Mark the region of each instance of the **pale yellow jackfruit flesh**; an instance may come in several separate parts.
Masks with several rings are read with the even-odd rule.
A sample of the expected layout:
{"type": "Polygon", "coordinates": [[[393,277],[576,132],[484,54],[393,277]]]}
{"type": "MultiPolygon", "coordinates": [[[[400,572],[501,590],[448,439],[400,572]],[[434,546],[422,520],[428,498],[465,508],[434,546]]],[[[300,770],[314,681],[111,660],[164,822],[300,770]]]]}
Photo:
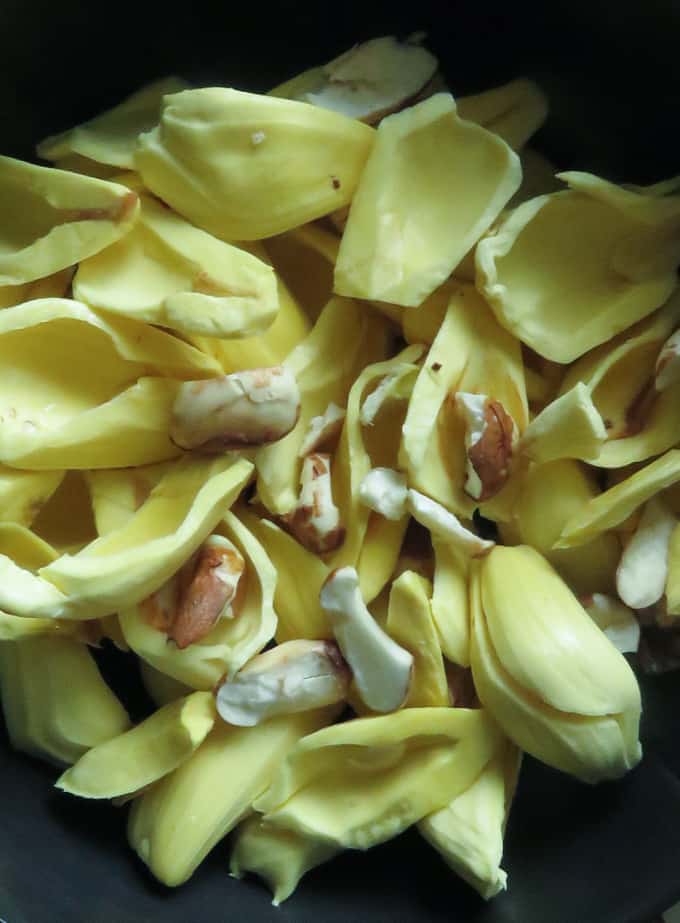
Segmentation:
{"type": "MultiPolygon", "coordinates": [[[[362,595],[367,598],[366,590],[376,595],[381,588],[380,581],[376,584],[374,577],[379,568],[371,573],[360,565],[365,543],[374,539],[377,533],[368,531],[370,523],[375,520],[369,510],[360,500],[361,483],[373,465],[384,464],[395,467],[399,430],[395,428],[389,405],[385,408],[387,414],[379,412],[373,426],[361,427],[361,409],[372,385],[378,388],[385,377],[403,368],[413,373],[423,350],[418,345],[404,349],[392,359],[366,366],[352,385],[347,402],[347,411],[339,444],[335,457],[334,492],[346,533],[343,544],[331,557],[329,563],[331,569],[343,566],[358,566],[362,595]],[[368,441],[374,448],[373,459],[369,453],[368,441]]],[[[402,524],[385,522],[383,538],[390,536],[390,542],[380,542],[380,570],[385,581],[396,564],[400,543],[391,540],[403,536],[402,524]]],[[[404,411],[397,406],[404,402],[398,401],[395,410],[398,415],[404,411]]],[[[370,558],[364,558],[364,566],[370,558]]]]}
{"type": "MultiPolygon", "coordinates": [[[[457,515],[469,518],[478,504],[463,490],[466,474],[466,457],[464,443],[465,423],[448,397],[458,391],[482,393],[499,402],[514,421],[519,433],[523,432],[528,422],[528,410],[520,344],[498,324],[481,296],[470,286],[461,284],[452,294],[441,326],[424,361],[411,397],[403,430],[399,461],[408,476],[409,485],[441,503],[457,515]]],[[[488,501],[496,507],[491,518],[509,518],[508,504],[500,504],[498,497],[488,501]]]]}
{"type": "Polygon", "coordinates": [[[377,131],[376,140],[352,202],[335,269],[335,291],[340,294],[417,308],[450,274],[481,235],[487,230],[521,183],[521,170],[518,158],[500,138],[458,116],[453,98],[448,94],[438,94],[382,121],[377,131]]]}
{"type": "Polygon", "coordinates": [[[472,668],[477,694],[509,737],[523,749],[547,763],[589,782],[620,776],[639,761],[641,754],[638,733],[641,705],[637,682],[625,659],[598,628],[545,559],[530,547],[506,548],[497,546],[481,564],[475,564],[471,592],[472,614],[472,668]]]}
{"type": "Polygon", "coordinates": [[[104,318],[80,303],[64,299],[39,299],[0,313],[0,368],[13,370],[6,376],[0,408],[0,461],[13,466],[39,469],[112,467],[142,464],[178,456],[179,451],[168,436],[172,406],[181,379],[205,378],[220,371],[217,363],[187,344],[161,330],[123,318],[104,318]]]}
{"type": "Polygon", "coordinates": [[[621,524],[655,494],[668,488],[680,481],[680,451],[673,449],[629,476],[624,480],[598,496],[593,498],[567,521],[554,547],[560,549],[580,545],[603,532],[621,524]]]}
{"type": "Polygon", "coordinates": [[[470,658],[469,648],[470,640],[469,606],[468,601],[468,562],[463,556],[444,541],[434,538],[433,542],[435,561],[431,607],[432,616],[439,640],[442,652],[449,661],[464,667],[469,666],[470,658]]]}
{"type": "Polygon", "coordinates": [[[128,835],[130,844],[156,877],[167,886],[177,886],[187,880],[212,848],[252,810],[252,803],[267,787],[287,754],[299,739],[323,726],[334,718],[334,710],[323,710],[278,717],[252,728],[237,728],[219,722],[191,758],[134,802],[129,818],[128,835]]]}
{"type": "Polygon", "coordinates": [[[62,765],[74,763],[89,749],[127,731],[130,721],[123,707],[103,679],[87,647],[76,640],[48,637],[0,644],[0,695],[10,742],[17,749],[62,765]]]}
{"type": "Polygon", "coordinates": [[[96,116],[83,124],[45,139],[37,147],[38,156],[48,160],[64,162],[65,158],[76,156],[90,160],[96,163],[130,170],[134,164],[134,151],[138,135],[153,128],[159,121],[162,96],[187,88],[188,83],[176,77],[167,77],[146,85],[113,108],[96,116]]]}
{"type": "Polygon", "coordinates": [[[274,322],[278,309],[277,282],[272,268],[247,251],[228,244],[195,227],[150,196],[142,194],[140,216],[135,227],[121,241],[80,263],[73,282],[74,296],[92,307],[172,329],[190,335],[245,338],[263,332],[274,322]]]}
{"type": "Polygon", "coordinates": [[[385,716],[354,719],[305,737],[292,751],[267,790],[255,803],[255,809],[264,814],[265,822],[347,848],[366,849],[393,837],[424,816],[442,807],[468,788],[493,756],[502,739],[495,725],[482,710],[438,708],[410,708],[385,716]]]}
{"type": "Polygon", "coordinates": [[[169,703],[130,730],[92,748],[58,779],[56,787],[79,797],[101,799],[118,797],[136,792],[156,782],[190,758],[212,729],[216,716],[213,695],[205,692],[195,692],[185,698],[169,703]]]}
{"type": "Polygon", "coordinates": [[[124,186],[103,180],[27,163],[0,156],[0,197],[4,203],[0,225],[0,286],[17,286],[50,276],[103,249],[125,235],[133,225],[137,217],[139,206],[136,194],[124,186]]]}
{"type": "Polygon", "coordinates": [[[222,534],[237,548],[246,563],[246,569],[241,579],[245,585],[238,609],[233,618],[221,618],[202,639],[182,649],[169,642],[165,632],[152,624],[145,612],[144,606],[135,605],[120,612],[120,621],[125,639],[137,655],[165,674],[194,689],[211,690],[225,674],[232,675],[266,646],[276,632],[277,616],[274,607],[274,590],[276,582],[276,570],[256,536],[232,512],[227,512],[211,531],[215,534],[222,534]]]}
{"type": "Polygon", "coordinates": [[[230,860],[230,872],[233,877],[241,878],[247,873],[253,873],[264,879],[273,895],[272,905],[277,906],[291,896],[302,878],[307,872],[337,855],[340,850],[332,845],[288,830],[280,829],[264,823],[256,815],[247,819],[238,827],[233,842],[230,860]]]}
{"type": "Polygon", "coordinates": [[[281,278],[277,278],[277,285],[279,308],[276,318],[266,331],[260,334],[240,339],[219,339],[212,337],[190,336],[190,341],[218,363],[225,374],[242,370],[279,365],[309,334],[311,325],[306,314],[287,288],[281,278]]]}
{"type": "Polygon", "coordinates": [[[333,271],[340,242],[337,237],[317,224],[308,224],[282,235],[265,240],[264,246],[276,270],[311,320],[315,321],[323,308],[332,296],[333,288],[333,271]]]}
{"type": "Polygon", "coordinates": [[[258,474],[257,489],[259,498],[271,513],[278,515],[289,513],[297,502],[299,478],[302,462],[298,453],[312,418],[323,413],[331,402],[343,407],[353,381],[367,364],[384,358],[388,350],[386,321],[363,310],[356,301],[334,297],[324,308],[308,337],[299,344],[285,360],[285,364],[295,375],[301,395],[301,406],[297,424],[289,434],[277,442],[261,448],[254,457],[258,474]]]}
{"type": "Polygon", "coordinates": [[[582,358],[568,369],[561,387],[562,394],[578,382],[586,383],[591,392],[591,398],[605,424],[608,438],[589,461],[604,468],[617,468],[658,455],[680,442],[680,426],[676,409],[680,396],[680,386],[675,384],[658,393],[654,386],[655,367],[661,346],[680,321],[680,298],[675,293],[661,310],[582,358]]]}
{"type": "Polygon", "coordinates": [[[221,88],[206,88],[173,94],[164,98],[159,126],[139,138],[134,163],[148,189],[197,226],[225,240],[258,240],[281,233],[334,211],[350,202],[374,140],[374,130],[359,122],[304,103],[221,88]]]}
{"type": "Polygon", "coordinates": [[[411,571],[406,571],[391,584],[386,630],[394,640],[413,655],[414,660],[412,677],[404,707],[447,707],[450,702],[443,657],[430,606],[431,585],[421,576],[411,571]]]}
{"type": "Polygon", "coordinates": [[[69,617],[91,618],[136,605],[170,578],[211,533],[250,478],[253,466],[244,459],[235,459],[227,455],[215,460],[181,460],[160,480],[147,499],[124,524],[92,542],[75,555],[65,554],[39,572],[42,579],[66,595],[63,614],[69,617]]]}
{"type": "Polygon", "coordinates": [[[142,506],[163,476],[171,470],[175,463],[171,461],[154,465],[140,466],[132,468],[87,471],[85,475],[88,485],[98,535],[102,536],[125,525],[133,514],[142,506]]]}
{"type": "Polygon", "coordinates": [[[615,576],[621,553],[620,541],[613,532],[604,532],[585,544],[573,548],[557,549],[553,548],[567,522],[600,493],[591,474],[585,466],[571,459],[563,459],[532,466],[525,476],[519,496],[514,508],[514,521],[517,531],[516,542],[530,545],[546,557],[572,589],[579,595],[614,592],[615,576]]]}
{"type": "Polygon", "coordinates": [[[306,549],[291,536],[274,523],[250,511],[244,503],[235,510],[235,514],[253,534],[261,544],[275,568],[277,576],[274,602],[277,618],[276,641],[280,643],[298,638],[313,640],[320,639],[330,639],[332,635],[331,625],[319,602],[319,593],[330,571],[322,559],[306,549]]]}
{"type": "Polygon", "coordinates": [[[517,207],[500,224],[495,234],[482,240],[476,249],[477,284],[504,326],[535,351],[562,364],[573,360],[653,312],[668,299],[676,284],[676,268],[680,258],[680,245],[676,238],[680,198],[673,202],[637,195],[588,174],[563,174],[571,189],[533,199],[517,207]],[[628,253],[628,247],[636,254],[635,248],[661,247],[667,258],[657,264],[635,264],[628,253]]]}
{"type": "MultiPolygon", "coordinates": [[[[19,642],[44,637],[70,638],[84,643],[96,644],[100,641],[101,627],[96,621],[78,622],[63,619],[34,617],[30,610],[30,599],[28,609],[20,615],[0,611],[0,641],[19,642]]],[[[0,553],[16,567],[33,574],[59,556],[49,543],[25,526],[17,522],[0,522],[0,553]]]]}
{"type": "Polygon", "coordinates": [[[442,856],[449,866],[481,894],[485,899],[489,899],[506,888],[507,875],[500,866],[503,850],[503,835],[521,764],[521,751],[508,741],[505,746],[485,768],[472,786],[445,807],[423,819],[418,825],[419,832],[442,856]]]}

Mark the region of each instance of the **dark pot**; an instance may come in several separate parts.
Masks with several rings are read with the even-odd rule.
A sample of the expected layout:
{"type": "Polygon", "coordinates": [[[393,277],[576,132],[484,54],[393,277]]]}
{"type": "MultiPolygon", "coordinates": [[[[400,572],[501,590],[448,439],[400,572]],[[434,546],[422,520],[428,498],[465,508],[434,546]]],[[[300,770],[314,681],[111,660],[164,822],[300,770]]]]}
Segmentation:
{"type": "MultiPolygon", "coordinates": [[[[94,3],[5,0],[0,9],[0,153],[29,157],[37,140],[93,115],[152,78],[174,72],[201,83],[213,81],[261,91],[308,66],[328,59],[357,40],[386,33],[427,30],[455,95],[478,90],[522,74],[535,77],[550,94],[552,113],[536,144],[561,167],[591,170],[616,180],[654,181],[678,172],[680,71],[675,64],[680,8],[670,0],[642,3],[554,2],[539,12],[530,4],[419,2],[411,5],[347,0],[336,5],[287,0],[276,3],[193,2],[178,6],[143,3],[126,8],[94,3]]],[[[55,772],[0,745],[2,834],[0,841],[0,916],[8,923],[217,923],[229,919],[338,923],[458,920],[491,923],[622,923],[650,919],[680,897],[680,747],[676,742],[678,677],[672,675],[644,681],[646,759],[623,781],[590,789],[527,760],[508,830],[505,866],[510,890],[487,905],[449,871],[437,855],[412,833],[367,854],[351,853],[309,874],[294,897],[278,911],[270,908],[268,892],[254,880],[238,883],[228,877],[228,850],[220,844],[188,884],[174,892],[155,884],[125,845],[125,810],[69,798],[51,789],[55,772]]],[[[138,716],[146,706],[125,655],[104,653],[106,673],[138,716]]]]}

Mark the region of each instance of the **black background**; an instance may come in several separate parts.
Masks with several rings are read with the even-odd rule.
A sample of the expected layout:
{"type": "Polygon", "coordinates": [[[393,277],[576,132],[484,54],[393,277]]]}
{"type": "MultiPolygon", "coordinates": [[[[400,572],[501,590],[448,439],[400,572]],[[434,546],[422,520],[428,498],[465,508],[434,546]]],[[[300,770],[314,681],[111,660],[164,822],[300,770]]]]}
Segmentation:
{"type": "MultiPolygon", "coordinates": [[[[680,69],[676,65],[680,10],[675,2],[573,2],[568,4],[417,2],[240,2],[131,5],[0,0],[0,153],[29,157],[36,141],[98,112],[148,80],[174,72],[197,82],[218,82],[261,91],[308,66],[322,62],[358,40],[385,33],[427,30],[455,95],[482,89],[519,75],[534,76],[550,95],[552,113],[536,144],[561,168],[589,169],[616,180],[655,181],[679,171],[680,69]]],[[[221,923],[226,920],[315,922],[472,921],[483,923],[622,923],[647,919],[680,898],[680,677],[667,676],[644,681],[644,763],[621,782],[590,789],[527,760],[508,828],[505,866],[511,890],[487,905],[450,873],[436,854],[411,832],[368,854],[350,853],[309,874],[295,896],[278,911],[271,909],[267,892],[256,881],[234,882],[228,876],[228,851],[222,843],[186,886],[172,893],[153,882],[125,845],[125,810],[68,798],[50,788],[56,772],[11,750],[0,740],[0,915],[9,923],[221,923]]],[[[138,715],[144,707],[127,658],[108,652],[107,671],[138,715]]]]}

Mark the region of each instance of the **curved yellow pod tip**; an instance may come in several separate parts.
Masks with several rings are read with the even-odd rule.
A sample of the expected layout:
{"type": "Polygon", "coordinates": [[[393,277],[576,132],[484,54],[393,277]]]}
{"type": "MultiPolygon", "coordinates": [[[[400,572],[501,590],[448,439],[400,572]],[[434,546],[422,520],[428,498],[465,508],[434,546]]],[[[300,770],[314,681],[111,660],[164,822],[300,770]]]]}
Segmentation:
{"type": "Polygon", "coordinates": [[[20,285],[54,274],[103,249],[125,235],[138,218],[139,204],[137,195],[125,186],[95,178],[28,163],[0,156],[0,197],[3,207],[0,235],[3,243],[0,259],[0,286],[20,285]]]}
{"type": "Polygon", "coordinates": [[[472,672],[478,696],[513,742],[542,761],[590,783],[622,775],[637,764],[642,753],[638,737],[641,703],[637,682],[629,665],[542,556],[528,546],[508,547],[497,546],[481,563],[473,561],[472,606],[472,672]]]}
{"type": "Polygon", "coordinates": [[[207,692],[195,692],[187,697],[168,704],[132,729],[89,750],[57,780],[56,787],[71,794],[90,799],[114,798],[133,793],[157,781],[188,759],[199,746],[213,727],[216,715],[213,696],[207,692]]]}
{"type": "Polygon", "coordinates": [[[495,758],[489,762],[473,785],[443,808],[419,821],[418,831],[442,856],[450,867],[488,900],[506,888],[507,874],[501,867],[504,831],[515,789],[521,762],[521,752],[509,740],[495,758]]]}
{"type": "Polygon", "coordinates": [[[319,840],[263,823],[259,816],[255,815],[242,823],[236,831],[230,861],[230,874],[236,878],[243,878],[246,873],[254,873],[264,880],[273,894],[272,905],[278,906],[293,894],[301,879],[307,872],[337,855],[340,850],[336,847],[319,840]]]}

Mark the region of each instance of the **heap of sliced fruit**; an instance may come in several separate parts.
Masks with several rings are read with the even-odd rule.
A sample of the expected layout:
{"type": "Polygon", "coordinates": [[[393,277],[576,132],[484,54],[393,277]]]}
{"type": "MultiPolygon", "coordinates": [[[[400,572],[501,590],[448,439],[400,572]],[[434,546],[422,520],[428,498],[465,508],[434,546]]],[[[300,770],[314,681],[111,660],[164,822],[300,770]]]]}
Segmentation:
{"type": "Polygon", "coordinates": [[[560,173],[525,144],[548,113],[543,93],[526,79],[455,102],[422,44],[385,38],[366,43],[264,95],[160,81],[84,125],[42,142],[38,151],[54,168],[0,158],[0,640],[1,700],[13,746],[67,767],[56,785],[75,796],[130,801],[129,842],[161,882],[186,881],[209,851],[233,828],[232,874],[254,871],[269,881],[277,902],[291,894],[304,872],[346,848],[369,849],[413,825],[486,898],[504,888],[503,835],[523,751],[590,783],[619,776],[639,761],[640,690],[624,654],[642,650],[649,667],[672,664],[680,646],[673,625],[680,612],[680,420],[680,181],[625,188],[586,173],[560,173]],[[156,711],[134,727],[88,651],[105,640],[135,654],[156,711]]]}

